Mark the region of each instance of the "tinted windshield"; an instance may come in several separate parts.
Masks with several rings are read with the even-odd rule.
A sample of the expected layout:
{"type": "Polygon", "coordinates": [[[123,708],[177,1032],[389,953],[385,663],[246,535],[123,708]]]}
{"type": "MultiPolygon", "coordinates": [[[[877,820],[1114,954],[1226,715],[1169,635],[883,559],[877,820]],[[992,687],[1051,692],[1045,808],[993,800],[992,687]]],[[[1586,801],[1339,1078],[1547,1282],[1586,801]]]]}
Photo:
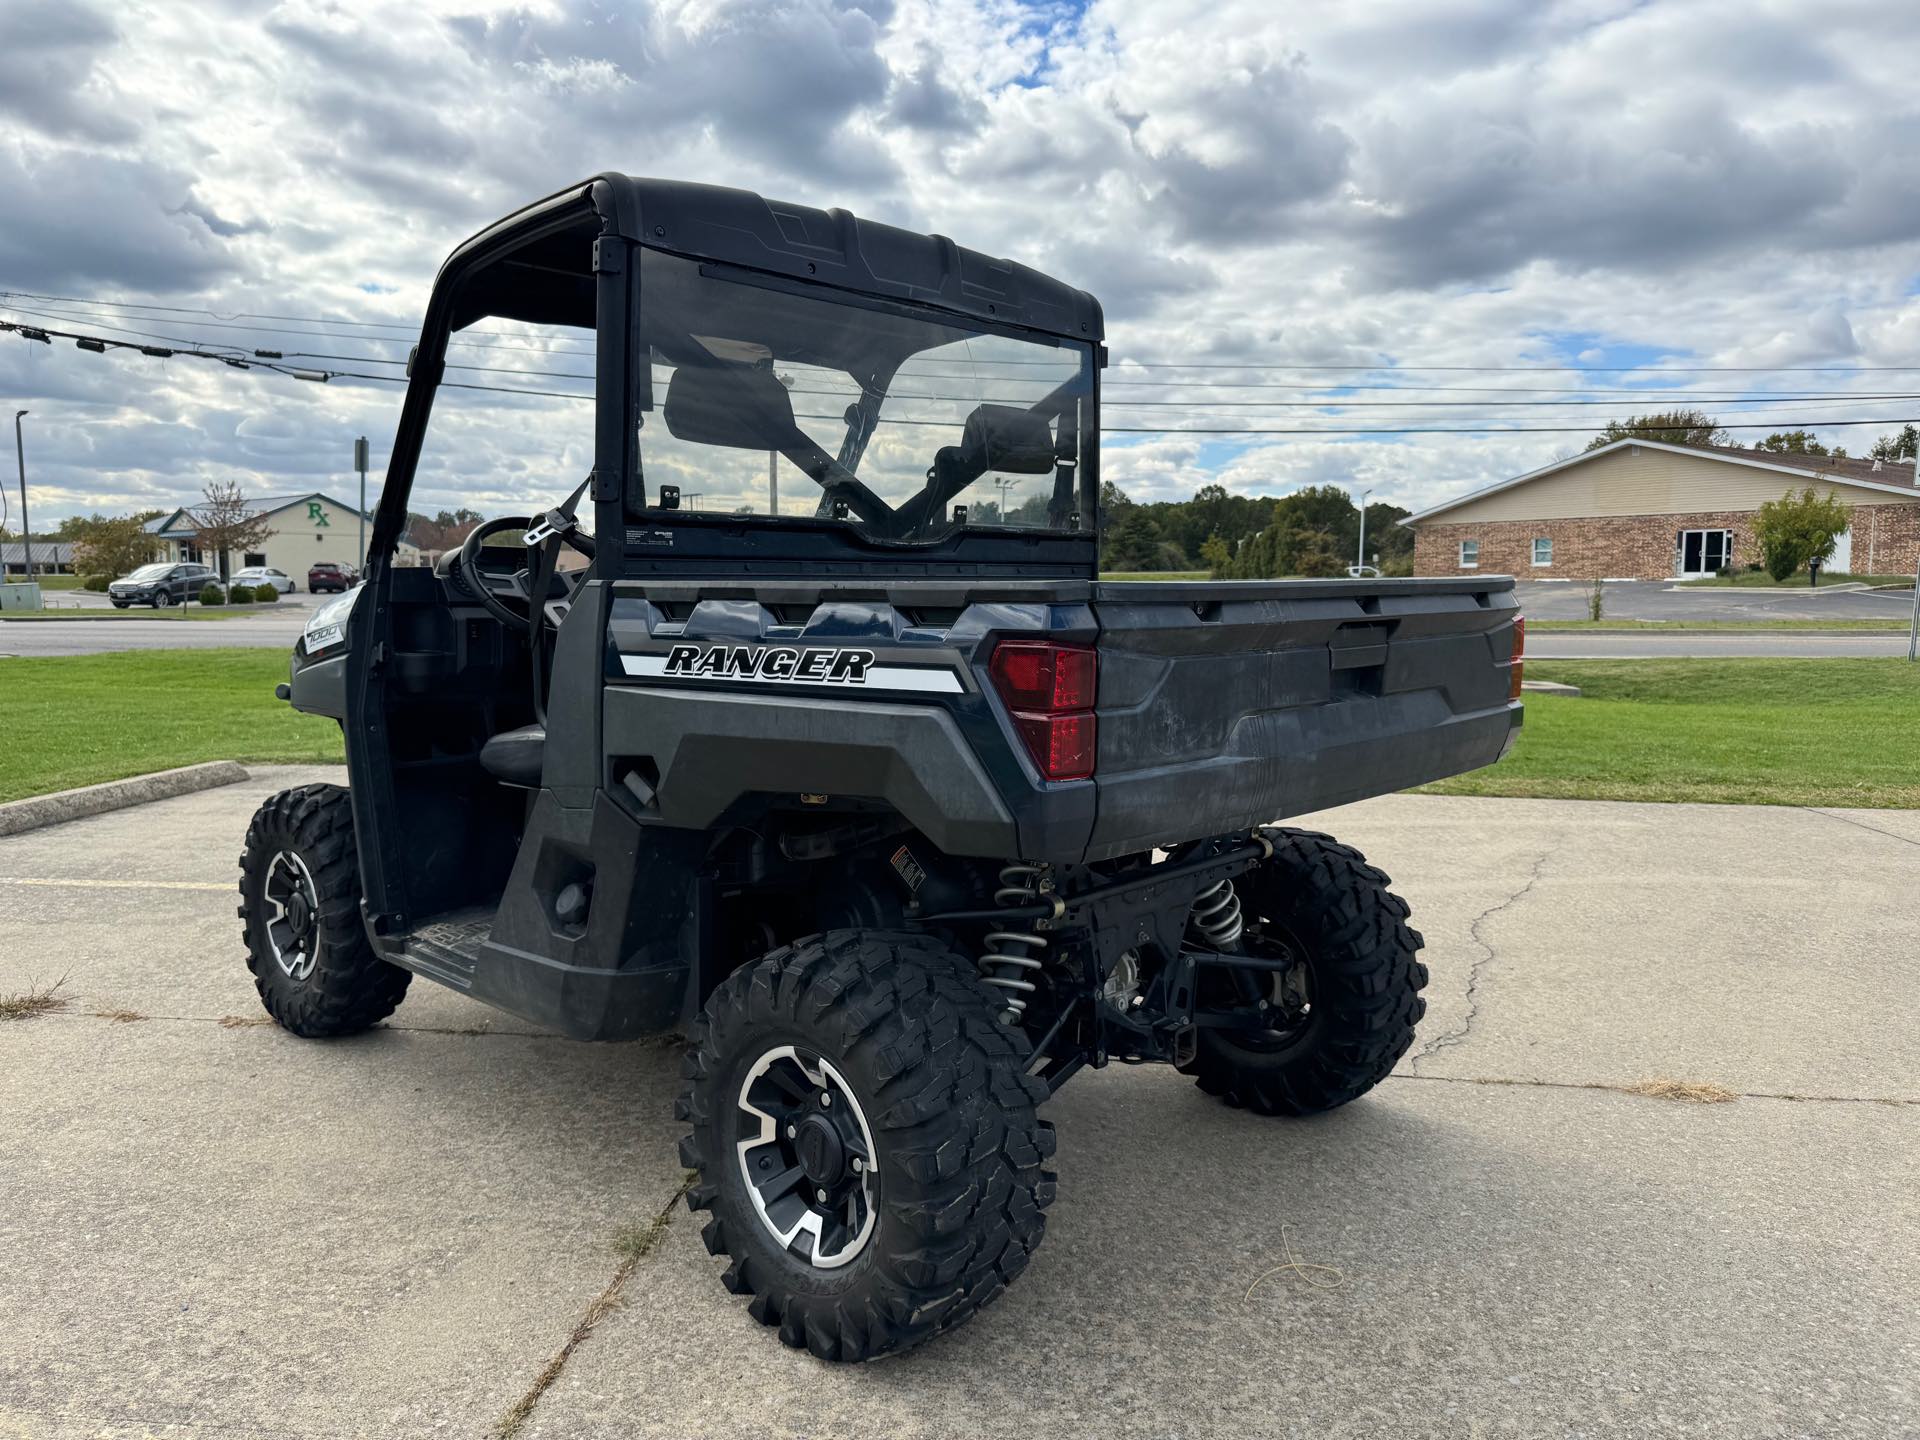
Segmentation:
{"type": "Polygon", "coordinates": [[[156,563],[139,567],[127,576],[127,580],[149,580],[161,578],[169,574],[174,566],[167,563],[156,563]]]}
{"type": "Polygon", "coordinates": [[[642,273],[643,334],[650,366],[640,436],[646,495],[656,505],[665,486],[678,487],[682,510],[839,518],[881,538],[930,541],[957,525],[1090,530],[1094,505],[1078,483],[1093,436],[1091,348],[1029,333],[993,333],[940,311],[862,300],[827,288],[792,286],[645,250],[642,273]]]}

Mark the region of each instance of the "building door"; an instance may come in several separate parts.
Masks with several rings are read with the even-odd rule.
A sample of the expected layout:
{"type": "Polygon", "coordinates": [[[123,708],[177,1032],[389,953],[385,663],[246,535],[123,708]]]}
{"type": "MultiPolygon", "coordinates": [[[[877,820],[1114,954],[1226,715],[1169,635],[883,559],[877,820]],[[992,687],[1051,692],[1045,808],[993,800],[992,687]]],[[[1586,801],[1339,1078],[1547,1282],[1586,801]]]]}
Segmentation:
{"type": "Polygon", "coordinates": [[[1841,532],[1836,540],[1833,552],[1822,568],[1827,572],[1835,574],[1850,574],[1852,566],[1851,544],[1852,540],[1850,528],[1841,532]]]}
{"type": "Polygon", "coordinates": [[[1699,578],[1715,574],[1730,563],[1732,548],[1731,531],[1720,529],[1679,531],[1677,550],[1677,570],[1680,578],[1699,578]]]}

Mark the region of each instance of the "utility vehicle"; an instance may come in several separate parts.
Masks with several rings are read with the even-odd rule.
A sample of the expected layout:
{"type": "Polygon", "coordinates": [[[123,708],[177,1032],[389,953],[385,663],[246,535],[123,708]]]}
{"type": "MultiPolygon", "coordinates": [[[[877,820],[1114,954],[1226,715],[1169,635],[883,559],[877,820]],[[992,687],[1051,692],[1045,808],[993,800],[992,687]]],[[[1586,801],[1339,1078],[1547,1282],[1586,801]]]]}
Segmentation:
{"type": "Polygon", "coordinates": [[[1420,938],[1383,874],[1336,840],[1271,822],[1494,762],[1519,726],[1520,629],[1509,578],[1104,584],[1098,576],[1102,311],[1088,293],[949,241],[727,189],[606,174],[531,205],[459,246],[437,276],[414,357],[362,587],[317,608],[295,648],[286,699],[344,724],[350,786],[301,786],[265,803],[244,842],[241,915],[258,992],[273,1019],[300,1036],[348,1035],[389,1015],[416,974],[582,1041],[685,1033],[682,1156],[724,1284],[787,1343],[839,1361],[893,1353],[963,1321],[1002,1292],[1034,1255],[1056,1187],[1042,1101],[1084,1067],[1171,1063],[1229,1104],[1276,1116],[1318,1112],[1361,1096],[1404,1055],[1423,1010],[1420,938]],[[392,563],[451,342],[481,322],[497,348],[521,325],[576,327],[594,361],[591,466],[482,525],[430,570],[392,563]]]}

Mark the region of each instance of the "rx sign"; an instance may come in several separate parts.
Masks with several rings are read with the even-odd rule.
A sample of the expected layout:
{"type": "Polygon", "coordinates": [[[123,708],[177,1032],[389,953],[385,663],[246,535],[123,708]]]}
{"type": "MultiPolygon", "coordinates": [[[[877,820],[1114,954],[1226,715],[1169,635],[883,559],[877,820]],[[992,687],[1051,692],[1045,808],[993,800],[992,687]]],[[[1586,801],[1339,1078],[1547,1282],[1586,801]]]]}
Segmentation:
{"type": "Polygon", "coordinates": [[[309,519],[318,527],[330,527],[330,521],[324,511],[322,502],[314,500],[308,502],[309,519]]]}

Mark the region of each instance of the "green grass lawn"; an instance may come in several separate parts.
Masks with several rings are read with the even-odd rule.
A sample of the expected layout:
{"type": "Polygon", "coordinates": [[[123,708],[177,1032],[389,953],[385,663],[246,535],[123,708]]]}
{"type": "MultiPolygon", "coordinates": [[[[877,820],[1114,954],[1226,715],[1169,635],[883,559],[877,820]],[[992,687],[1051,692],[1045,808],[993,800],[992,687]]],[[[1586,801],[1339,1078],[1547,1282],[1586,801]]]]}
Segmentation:
{"type": "MultiPolygon", "coordinates": [[[[35,580],[44,590],[53,591],[76,590],[80,588],[84,577],[77,575],[36,575],[35,580]]],[[[10,580],[23,580],[24,576],[15,577],[9,576],[10,580]]]]}
{"type": "Polygon", "coordinates": [[[1530,620],[1526,621],[1529,634],[1549,632],[1630,633],[1646,630],[1754,632],[1783,631],[1871,633],[1908,633],[1910,619],[1775,619],[1723,621],[1607,619],[1597,622],[1582,620],[1530,620]]]}
{"type": "Polygon", "coordinates": [[[1528,695],[1525,726],[1510,756],[1496,766],[1426,787],[1431,793],[1525,797],[1920,808],[1920,667],[1898,659],[1743,659],[1531,662],[1526,675],[1579,686],[1581,698],[1528,695]]]}
{"type": "Polygon", "coordinates": [[[0,659],[0,802],[215,759],[289,763],[338,762],[344,754],[336,723],[296,712],[273,695],[274,686],[287,678],[288,651],[285,647],[124,652],[88,656],[0,659]]]}
{"type": "MultiPolygon", "coordinates": [[[[1726,576],[1716,576],[1677,582],[1681,586],[1691,588],[1810,588],[1805,571],[1784,581],[1775,581],[1765,570],[1739,572],[1726,576]]],[[[1820,589],[1830,585],[1850,582],[1871,585],[1911,585],[1914,579],[1912,574],[1864,574],[1830,573],[1822,571],[1820,589]]]]}

